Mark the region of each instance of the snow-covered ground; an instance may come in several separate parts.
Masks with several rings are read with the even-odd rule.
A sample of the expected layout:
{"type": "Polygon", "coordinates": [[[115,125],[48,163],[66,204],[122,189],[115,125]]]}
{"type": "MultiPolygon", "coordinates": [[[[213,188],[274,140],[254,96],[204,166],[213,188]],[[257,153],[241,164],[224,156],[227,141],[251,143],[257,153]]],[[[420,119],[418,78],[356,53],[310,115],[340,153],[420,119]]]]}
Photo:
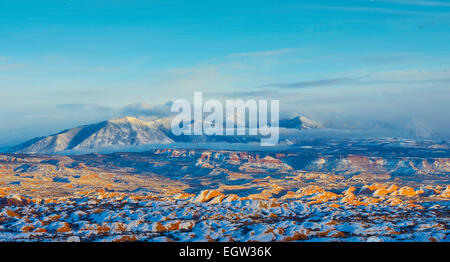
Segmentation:
{"type": "Polygon", "coordinates": [[[442,190],[431,188],[427,190],[404,187],[386,187],[376,184],[356,190],[352,187],[340,193],[329,192],[316,186],[301,188],[295,192],[291,191],[278,198],[258,200],[223,194],[213,190],[205,190],[196,195],[192,194],[178,194],[168,197],[162,197],[155,195],[136,195],[98,190],[94,192],[81,192],[69,197],[37,199],[14,195],[4,195],[0,200],[0,241],[450,241],[448,225],[449,221],[449,205],[450,189],[442,190]],[[427,198],[417,198],[417,194],[426,194],[427,198]]]}
{"type": "Polygon", "coordinates": [[[384,146],[377,140],[355,146],[344,141],[313,145],[293,151],[276,152],[214,150],[159,149],[138,153],[123,152],[105,155],[95,154],[73,156],[0,154],[0,241],[450,241],[448,225],[450,218],[450,161],[447,148],[429,149],[427,144],[394,147],[390,142],[384,146]]]}

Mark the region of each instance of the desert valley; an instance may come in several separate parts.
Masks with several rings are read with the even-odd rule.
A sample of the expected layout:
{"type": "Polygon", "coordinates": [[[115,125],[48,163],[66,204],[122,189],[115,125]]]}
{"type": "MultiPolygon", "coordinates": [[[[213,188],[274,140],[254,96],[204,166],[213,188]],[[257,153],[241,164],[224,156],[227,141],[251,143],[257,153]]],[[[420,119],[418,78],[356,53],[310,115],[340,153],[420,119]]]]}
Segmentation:
{"type": "Polygon", "coordinates": [[[0,154],[0,240],[17,241],[449,241],[450,153],[447,143],[417,142],[406,140],[365,140],[317,141],[277,152],[199,149],[157,148],[143,152],[127,152],[107,154],[52,155],[38,154],[0,154]]]}

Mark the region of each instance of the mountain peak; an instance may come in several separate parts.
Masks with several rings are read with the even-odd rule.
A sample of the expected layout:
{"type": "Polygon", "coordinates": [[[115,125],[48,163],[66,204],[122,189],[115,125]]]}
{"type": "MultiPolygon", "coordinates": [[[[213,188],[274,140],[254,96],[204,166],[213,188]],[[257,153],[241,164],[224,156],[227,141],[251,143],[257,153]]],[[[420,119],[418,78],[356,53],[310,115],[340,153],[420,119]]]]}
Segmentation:
{"type": "Polygon", "coordinates": [[[106,121],[110,123],[122,124],[126,123],[137,124],[145,124],[146,122],[135,117],[128,116],[124,116],[126,117],[117,118],[109,120],[106,121]]]}
{"type": "Polygon", "coordinates": [[[92,151],[114,147],[123,147],[121,148],[152,144],[164,144],[173,142],[173,141],[153,123],[144,121],[133,117],[123,117],[94,124],[77,127],[63,131],[59,133],[44,137],[34,139],[12,148],[12,152],[29,153],[54,153],[75,150],[88,151],[92,151]]]}
{"type": "Polygon", "coordinates": [[[306,129],[316,129],[323,128],[323,126],[319,123],[303,116],[296,116],[290,119],[284,119],[280,120],[279,126],[282,127],[287,128],[306,129]]]}

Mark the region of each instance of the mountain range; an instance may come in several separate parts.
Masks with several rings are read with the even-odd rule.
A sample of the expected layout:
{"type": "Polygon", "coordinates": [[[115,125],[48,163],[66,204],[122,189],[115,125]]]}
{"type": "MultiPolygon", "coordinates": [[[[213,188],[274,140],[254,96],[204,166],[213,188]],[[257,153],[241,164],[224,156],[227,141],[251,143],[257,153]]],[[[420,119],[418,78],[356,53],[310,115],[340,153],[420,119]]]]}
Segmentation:
{"type": "Polygon", "coordinates": [[[65,130],[59,133],[44,137],[35,138],[12,148],[8,151],[19,153],[53,153],[71,150],[81,150],[103,148],[113,146],[136,146],[150,144],[160,144],[173,143],[174,141],[165,134],[161,129],[164,124],[162,120],[149,121],[145,121],[132,117],[124,117],[94,124],[81,126],[65,130]]]}
{"type": "MultiPolygon", "coordinates": [[[[116,148],[119,150],[125,148],[136,148],[140,146],[151,145],[159,145],[177,143],[209,143],[213,142],[234,143],[239,143],[258,142],[260,137],[244,136],[208,136],[204,135],[198,136],[175,136],[171,131],[170,127],[172,118],[158,118],[151,120],[144,120],[128,116],[120,118],[104,121],[93,124],[80,126],[62,131],[52,135],[34,138],[21,144],[15,146],[8,149],[7,152],[12,153],[31,153],[50,154],[66,152],[96,152],[106,148],[116,148]]],[[[279,123],[280,129],[280,144],[293,144],[301,140],[299,131],[329,130],[320,123],[304,116],[298,116],[288,119],[281,119],[279,123]],[[291,137],[287,136],[283,138],[283,134],[290,133],[291,137]],[[292,139],[293,136],[298,139],[292,139]]],[[[438,136],[431,128],[421,122],[415,120],[407,123],[404,132],[407,136],[416,138],[429,139],[437,138],[438,136]]]]}

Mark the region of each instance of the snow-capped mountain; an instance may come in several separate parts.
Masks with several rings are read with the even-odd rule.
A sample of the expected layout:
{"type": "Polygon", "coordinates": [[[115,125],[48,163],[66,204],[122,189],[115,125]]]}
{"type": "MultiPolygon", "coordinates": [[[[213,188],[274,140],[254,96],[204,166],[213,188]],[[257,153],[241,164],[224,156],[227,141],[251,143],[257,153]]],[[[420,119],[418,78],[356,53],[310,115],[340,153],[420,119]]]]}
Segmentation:
{"type": "Polygon", "coordinates": [[[136,146],[150,144],[164,144],[173,142],[160,128],[164,122],[163,120],[158,120],[146,122],[133,117],[124,117],[94,124],[82,126],[66,130],[56,134],[45,137],[35,138],[31,140],[12,148],[10,151],[18,153],[55,153],[70,150],[83,150],[104,148],[114,146],[136,146]]]}
{"type": "Polygon", "coordinates": [[[297,116],[291,119],[284,119],[280,120],[279,125],[281,127],[287,128],[304,129],[316,129],[323,128],[323,126],[319,123],[303,116],[297,116]]]}
{"type": "MultiPolygon", "coordinates": [[[[138,150],[140,146],[168,144],[173,143],[203,144],[208,143],[259,143],[261,136],[238,135],[230,136],[185,135],[177,136],[171,133],[172,118],[147,118],[123,117],[102,122],[68,129],[56,134],[35,138],[11,148],[6,152],[15,153],[35,153],[46,154],[78,152],[96,152],[128,150],[138,150]]],[[[425,124],[416,120],[412,120],[402,127],[383,127],[388,131],[379,134],[362,131],[345,129],[334,129],[326,128],[320,123],[303,116],[298,116],[293,118],[280,120],[280,145],[288,145],[297,144],[306,139],[344,138],[385,137],[394,137],[420,139],[435,139],[439,138],[438,134],[425,124]]]]}
{"type": "MultiPolygon", "coordinates": [[[[11,148],[7,152],[18,153],[35,153],[48,154],[72,151],[100,151],[106,149],[116,149],[131,148],[145,145],[160,144],[165,144],[177,142],[186,143],[206,143],[213,142],[240,143],[255,142],[259,141],[259,137],[243,136],[208,136],[204,135],[200,136],[176,136],[171,133],[171,118],[152,118],[140,119],[133,117],[124,117],[94,124],[81,126],[65,130],[59,133],[43,137],[34,138],[26,142],[11,148]]],[[[300,116],[292,119],[284,119],[280,121],[280,126],[290,129],[313,129],[323,127],[318,123],[305,117],[300,116]]]]}

